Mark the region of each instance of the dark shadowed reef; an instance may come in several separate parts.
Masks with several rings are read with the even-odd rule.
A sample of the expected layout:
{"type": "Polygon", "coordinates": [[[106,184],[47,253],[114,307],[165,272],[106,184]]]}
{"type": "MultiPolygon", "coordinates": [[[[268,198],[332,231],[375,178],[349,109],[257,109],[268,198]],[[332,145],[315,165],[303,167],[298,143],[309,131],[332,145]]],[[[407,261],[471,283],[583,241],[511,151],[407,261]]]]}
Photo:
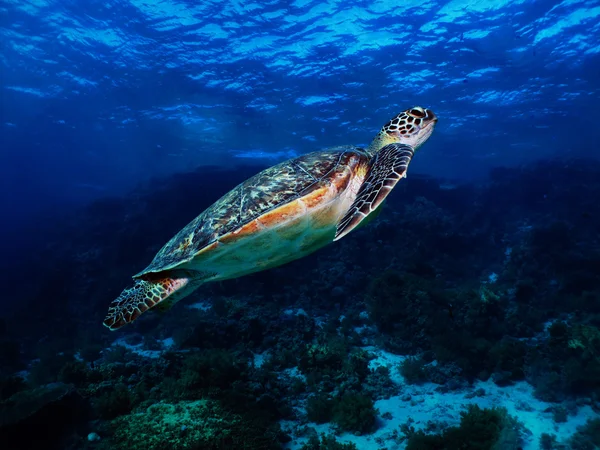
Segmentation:
{"type": "MultiPolygon", "coordinates": [[[[203,448],[281,448],[300,438],[304,449],[352,449],[355,445],[315,431],[315,424],[331,423],[334,430],[369,436],[393,416],[375,406],[397,395],[410,402],[410,387],[428,385],[440,396],[465,393],[467,400],[487,395],[473,386],[485,382],[503,389],[528,383],[558,425],[582,408],[600,409],[600,177],[600,164],[589,160],[545,161],[516,168],[494,168],[485,184],[458,184],[436,178],[411,176],[396,189],[378,220],[306,259],[257,275],[206,286],[164,315],[149,313],[124,330],[112,334],[101,325],[107,305],[173,234],[223,193],[258,169],[252,166],[232,172],[211,167],[154,181],[123,198],[105,198],[52,223],[33,251],[5,268],[5,299],[11,299],[0,323],[0,435],[11,449],[29,448],[42,433],[48,448],[198,449],[203,448]],[[399,364],[372,365],[378,351],[404,356],[399,364]]],[[[412,449],[470,448],[518,448],[528,435],[525,426],[503,408],[481,408],[475,404],[463,410],[457,422],[414,425],[409,417],[386,441],[412,449]]],[[[599,422],[591,420],[568,439],[572,449],[587,449],[599,444],[599,422]]],[[[560,448],[550,429],[540,437],[542,448],[560,448]]]]}

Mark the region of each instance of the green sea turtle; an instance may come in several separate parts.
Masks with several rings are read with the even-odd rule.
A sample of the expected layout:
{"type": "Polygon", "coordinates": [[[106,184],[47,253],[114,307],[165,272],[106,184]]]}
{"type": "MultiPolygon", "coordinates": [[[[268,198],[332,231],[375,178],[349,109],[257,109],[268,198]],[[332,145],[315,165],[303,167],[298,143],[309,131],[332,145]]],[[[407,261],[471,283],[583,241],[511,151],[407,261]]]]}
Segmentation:
{"type": "Polygon", "coordinates": [[[406,170],[416,150],[430,137],[437,119],[430,109],[415,107],[401,113],[384,125],[368,147],[341,146],[300,156],[264,170],[236,187],[203,212],[177,234],[160,250],[146,269],[134,276],[134,286],[125,290],[110,305],[104,325],[114,331],[133,321],[150,308],[165,310],[206,282],[233,278],[275,267],[305,256],[349,233],[377,209],[399,180],[406,176],[406,170]]]}

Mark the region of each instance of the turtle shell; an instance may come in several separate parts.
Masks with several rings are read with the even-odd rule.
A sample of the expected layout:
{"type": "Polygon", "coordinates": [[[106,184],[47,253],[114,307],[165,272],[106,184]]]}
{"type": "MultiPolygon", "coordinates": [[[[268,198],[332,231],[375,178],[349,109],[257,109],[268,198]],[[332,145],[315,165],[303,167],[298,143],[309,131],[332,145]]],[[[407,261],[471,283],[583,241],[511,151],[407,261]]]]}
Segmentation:
{"type": "Polygon", "coordinates": [[[194,258],[197,254],[208,246],[272,210],[330,185],[334,182],[343,184],[349,182],[348,168],[368,160],[369,156],[360,148],[349,146],[343,146],[304,155],[266,169],[237,186],[208,208],[185,227],[160,250],[147,268],[133,277],[140,277],[146,274],[164,271],[183,265],[194,258]]]}

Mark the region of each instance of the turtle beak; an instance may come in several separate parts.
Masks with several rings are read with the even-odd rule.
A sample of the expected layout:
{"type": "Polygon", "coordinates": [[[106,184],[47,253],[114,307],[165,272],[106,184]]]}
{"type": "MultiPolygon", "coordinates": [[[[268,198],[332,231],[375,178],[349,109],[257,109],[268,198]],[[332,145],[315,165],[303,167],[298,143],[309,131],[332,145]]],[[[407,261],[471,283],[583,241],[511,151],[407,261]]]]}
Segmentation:
{"type": "Polygon", "coordinates": [[[438,119],[434,112],[433,111],[429,109],[425,109],[426,115],[427,113],[427,118],[435,123],[437,123],[438,119]]]}

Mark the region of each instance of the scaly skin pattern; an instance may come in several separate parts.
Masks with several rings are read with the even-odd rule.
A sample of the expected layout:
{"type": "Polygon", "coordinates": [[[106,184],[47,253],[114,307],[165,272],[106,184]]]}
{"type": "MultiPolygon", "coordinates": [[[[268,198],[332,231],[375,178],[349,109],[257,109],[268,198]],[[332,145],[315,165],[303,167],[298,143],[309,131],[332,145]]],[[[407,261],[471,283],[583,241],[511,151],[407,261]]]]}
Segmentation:
{"type": "Polygon", "coordinates": [[[167,307],[188,295],[204,282],[234,278],[278,266],[305,256],[334,241],[353,229],[378,206],[400,178],[404,176],[412,155],[430,136],[437,118],[430,110],[416,107],[405,111],[384,125],[367,149],[347,146],[312,153],[287,161],[265,170],[237,186],[193,220],[162,248],[145,270],[134,276],[135,284],[133,288],[125,289],[117,299],[111,303],[104,325],[113,331],[132,321],[148,309],[155,307],[167,307]],[[376,157],[383,148],[386,154],[376,157]]]}
{"type": "Polygon", "coordinates": [[[426,108],[416,107],[402,112],[384,125],[366,150],[371,157],[375,156],[381,149],[387,145],[397,143],[409,145],[416,151],[430,136],[433,131],[435,122],[437,122],[437,118],[433,112],[426,108]]]}
{"type": "Polygon", "coordinates": [[[350,232],[379,207],[401,178],[405,176],[409,164],[414,154],[413,147],[404,144],[395,143],[387,145],[372,158],[371,166],[364,181],[355,198],[353,203],[344,216],[339,220],[334,240],[338,240],[350,232]]]}
{"type": "Polygon", "coordinates": [[[133,321],[143,313],[149,309],[155,306],[175,292],[189,284],[189,278],[164,278],[152,281],[136,280],[134,286],[123,291],[118,298],[110,304],[107,316],[103,322],[110,330],[115,330],[133,321]]]}

